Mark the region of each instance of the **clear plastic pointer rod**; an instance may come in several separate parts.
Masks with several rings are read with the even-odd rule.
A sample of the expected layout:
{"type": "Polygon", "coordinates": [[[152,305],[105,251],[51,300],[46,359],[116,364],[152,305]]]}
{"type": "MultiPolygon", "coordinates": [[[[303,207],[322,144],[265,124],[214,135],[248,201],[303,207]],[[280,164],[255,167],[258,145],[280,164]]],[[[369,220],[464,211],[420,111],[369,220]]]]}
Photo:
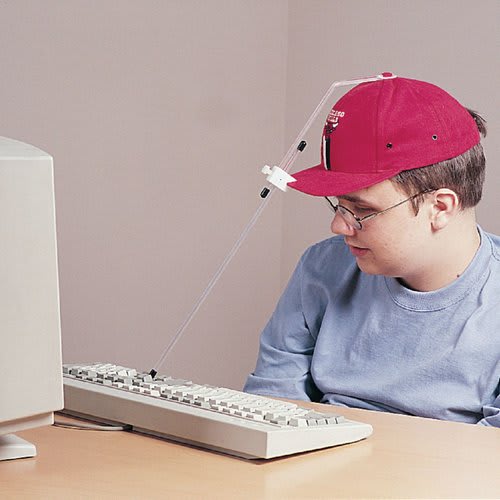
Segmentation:
{"type": "MultiPolygon", "coordinates": [[[[237,252],[255,224],[274,193],[276,186],[272,183],[269,187],[265,187],[261,193],[262,200],[256,211],[247,224],[239,237],[211,279],[203,292],[193,306],[191,310],[174,335],[167,346],[162,353],[161,356],[150,372],[153,378],[156,376],[158,370],[181,337],[196,314],[237,252]]],[[[303,139],[314,121],[336,88],[344,86],[349,86],[382,80],[395,78],[395,75],[390,74],[384,75],[380,74],[372,77],[351,80],[337,81],[333,83],[327,91],[282,159],[277,168],[279,172],[288,172],[295,161],[299,153],[305,149],[306,143],[303,139]]]]}

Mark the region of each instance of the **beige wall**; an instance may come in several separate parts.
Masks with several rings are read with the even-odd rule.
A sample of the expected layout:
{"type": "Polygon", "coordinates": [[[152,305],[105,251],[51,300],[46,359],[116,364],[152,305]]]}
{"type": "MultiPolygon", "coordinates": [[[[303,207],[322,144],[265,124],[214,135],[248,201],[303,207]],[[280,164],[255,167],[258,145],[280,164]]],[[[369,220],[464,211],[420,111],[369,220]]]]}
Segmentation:
{"type": "MultiPolygon", "coordinates": [[[[64,360],[108,360],[150,369],[260,203],[261,165],[279,160],[331,82],[390,70],[405,76],[427,79],[443,86],[490,119],[490,138],[486,144],[490,167],[484,203],[479,212],[484,227],[500,234],[498,190],[499,132],[498,1],[316,0],[204,0],[144,0],[19,0],[0,3],[0,92],[2,115],[0,134],[29,142],[53,154],[55,162],[64,360]]],[[[321,201],[294,192],[275,196],[239,254],[161,370],[206,382],[239,387],[254,365],[259,334],[301,252],[309,243],[328,236],[329,216],[321,201]]],[[[322,116],[311,131],[309,145],[294,169],[318,163],[322,116]]]]}
{"type": "MultiPolygon", "coordinates": [[[[264,179],[259,168],[267,162],[276,162],[283,150],[287,28],[287,2],[122,0],[18,0],[0,3],[1,135],[29,142],[53,154],[55,162],[64,360],[110,360],[147,369],[151,368],[259,204],[264,179]]],[[[252,235],[162,369],[176,375],[239,387],[254,364],[258,335],[274,305],[279,286],[280,200],[276,196],[252,235]]]]}

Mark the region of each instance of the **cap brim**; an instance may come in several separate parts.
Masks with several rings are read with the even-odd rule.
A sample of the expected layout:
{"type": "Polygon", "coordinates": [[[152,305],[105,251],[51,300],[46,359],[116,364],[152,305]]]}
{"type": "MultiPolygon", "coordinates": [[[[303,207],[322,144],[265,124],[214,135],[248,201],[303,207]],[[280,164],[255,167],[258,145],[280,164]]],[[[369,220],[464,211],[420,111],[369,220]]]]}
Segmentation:
{"type": "Polygon", "coordinates": [[[338,172],[326,170],[322,164],[291,174],[297,181],[291,182],[286,186],[313,196],[338,196],[356,191],[370,186],[383,181],[392,177],[401,171],[401,169],[364,174],[360,173],[353,174],[353,173],[338,172]]]}

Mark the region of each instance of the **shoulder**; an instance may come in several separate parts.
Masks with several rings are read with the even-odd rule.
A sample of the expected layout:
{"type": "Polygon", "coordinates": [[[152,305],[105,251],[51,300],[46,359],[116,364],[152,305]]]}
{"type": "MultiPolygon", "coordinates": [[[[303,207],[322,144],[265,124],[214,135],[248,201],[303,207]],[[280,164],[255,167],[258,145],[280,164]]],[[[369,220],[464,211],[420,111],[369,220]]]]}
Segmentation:
{"type": "Polygon", "coordinates": [[[300,263],[303,273],[309,277],[322,280],[339,279],[346,273],[359,272],[355,259],[346,245],[342,236],[335,236],[319,242],[306,249],[302,257],[300,263]]]}
{"type": "Polygon", "coordinates": [[[490,244],[492,255],[496,260],[500,262],[500,236],[490,233],[483,231],[481,233],[487,240],[490,244]]]}
{"type": "Polygon", "coordinates": [[[319,242],[309,247],[304,253],[302,257],[304,261],[331,259],[332,257],[346,259],[352,258],[352,257],[344,241],[342,236],[334,236],[319,242]]]}

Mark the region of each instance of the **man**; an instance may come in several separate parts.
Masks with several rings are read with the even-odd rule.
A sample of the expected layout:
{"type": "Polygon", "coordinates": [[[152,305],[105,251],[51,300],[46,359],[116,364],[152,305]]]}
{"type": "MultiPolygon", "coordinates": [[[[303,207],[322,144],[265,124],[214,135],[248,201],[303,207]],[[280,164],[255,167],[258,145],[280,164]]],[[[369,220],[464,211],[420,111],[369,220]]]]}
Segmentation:
{"type": "Polygon", "coordinates": [[[476,223],[474,208],[481,198],[485,161],[479,135],[486,135],[485,121],[440,88],[426,82],[396,77],[356,86],[335,104],[324,126],[320,165],[295,174],[291,187],[314,196],[324,196],[335,214],[330,228],[337,236],[317,244],[306,250],[261,337],[260,351],[255,372],[250,375],[244,389],[249,392],[500,427],[500,237],[486,233],[476,223]]]}

